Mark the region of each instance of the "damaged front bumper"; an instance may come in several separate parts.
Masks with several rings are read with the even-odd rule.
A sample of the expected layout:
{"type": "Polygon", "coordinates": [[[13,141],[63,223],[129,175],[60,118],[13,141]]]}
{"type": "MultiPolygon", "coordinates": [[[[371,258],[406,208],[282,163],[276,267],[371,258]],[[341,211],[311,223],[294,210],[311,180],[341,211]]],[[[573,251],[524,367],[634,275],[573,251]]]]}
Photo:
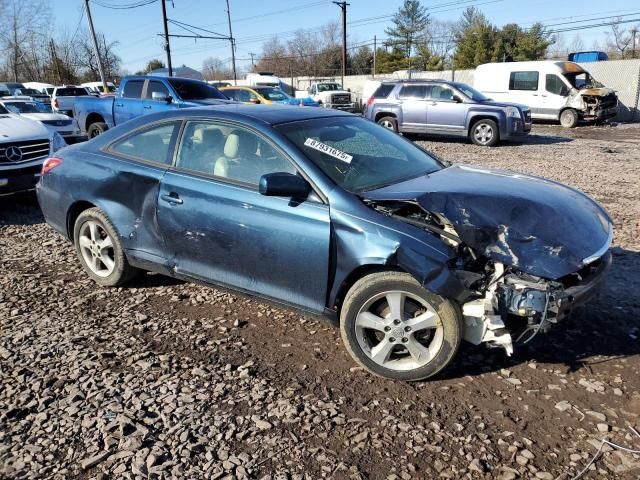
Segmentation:
{"type": "Polygon", "coordinates": [[[509,356],[514,352],[514,344],[527,343],[540,332],[545,332],[551,326],[569,315],[573,309],[587,302],[601,290],[611,263],[611,254],[608,250],[603,256],[576,272],[556,281],[548,281],[535,277],[505,274],[504,266],[498,262],[491,287],[486,290],[485,297],[465,303],[462,308],[464,320],[463,338],[473,344],[485,343],[491,347],[503,347],[509,356]]]}

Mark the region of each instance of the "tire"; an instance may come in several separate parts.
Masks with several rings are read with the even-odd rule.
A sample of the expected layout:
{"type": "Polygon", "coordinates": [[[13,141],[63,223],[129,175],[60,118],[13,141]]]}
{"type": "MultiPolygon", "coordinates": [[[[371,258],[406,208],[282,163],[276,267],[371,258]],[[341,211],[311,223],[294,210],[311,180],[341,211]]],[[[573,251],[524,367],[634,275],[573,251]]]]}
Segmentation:
{"type": "Polygon", "coordinates": [[[389,116],[379,118],[376,123],[381,126],[388,129],[394,131],[392,132],[398,133],[398,127],[396,118],[389,116]]]}
{"type": "Polygon", "coordinates": [[[91,208],[82,212],[76,220],[74,227],[74,243],[77,254],[84,269],[95,282],[103,286],[120,286],[126,283],[138,274],[139,270],[129,265],[115,227],[104,213],[99,208],[91,208]]]}
{"type": "Polygon", "coordinates": [[[88,138],[90,139],[95,137],[107,131],[108,127],[106,123],[102,122],[95,122],[90,125],[87,131],[88,138]]]}
{"type": "Polygon", "coordinates": [[[498,126],[495,121],[488,119],[481,119],[473,124],[469,132],[469,138],[475,145],[492,147],[498,144],[499,140],[499,131],[498,126]]]}
{"type": "Polygon", "coordinates": [[[562,126],[566,128],[573,128],[578,125],[579,117],[578,113],[573,109],[564,109],[560,114],[559,120],[562,126]]]}
{"type": "Polygon", "coordinates": [[[402,272],[382,272],[367,275],[354,284],[347,294],[340,314],[340,326],[342,338],[347,350],[356,362],[373,374],[393,380],[416,381],[436,375],[450,363],[459,348],[462,336],[462,321],[458,311],[451,302],[425,289],[409,274],[402,272]],[[402,312],[399,319],[393,312],[402,312]]]}

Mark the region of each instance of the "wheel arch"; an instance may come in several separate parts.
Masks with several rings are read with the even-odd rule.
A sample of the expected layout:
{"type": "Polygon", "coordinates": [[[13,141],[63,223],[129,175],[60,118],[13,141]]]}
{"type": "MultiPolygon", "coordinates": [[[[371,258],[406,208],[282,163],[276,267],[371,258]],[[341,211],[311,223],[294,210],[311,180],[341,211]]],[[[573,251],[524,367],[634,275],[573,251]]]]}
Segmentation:
{"type": "Polygon", "coordinates": [[[87,116],[85,123],[85,131],[89,132],[88,131],[88,130],[91,124],[98,122],[106,123],[104,118],[101,114],[93,112],[87,116]]]}
{"type": "Polygon", "coordinates": [[[381,118],[386,117],[392,117],[396,119],[397,120],[398,119],[398,115],[394,112],[388,111],[381,111],[376,113],[374,117],[374,122],[378,122],[381,118]]]}
{"type": "Polygon", "coordinates": [[[67,236],[73,243],[73,238],[74,226],[76,221],[78,217],[82,212],[91,208],[95,208],[97,206],[89,201],[81,200],[73,203],[69,208],[67,213],[66,226],[66,230],[67,236]]]}
{"type": "Polygon", "coordinates": [[[390,271],[408,273],[406,270],[396,265],[380,264],[364,264],[358,266],[345,277],[337,291],[333,304],[339,319],[339,317],[346,295],[356,282],[368,275],[375,273],[381,273],[390,271]]]}
{"type": "Polygon", "coordinates": [[[471,115],[469,119],[467,130],[467,135],[471,135],[471,131],[473,127],[478,121],[483,120],[491,120],[497,123],[499,133],[501,130],[501,125],[503,124],[501,116],[497,113],[477,113],[471,115]]]}

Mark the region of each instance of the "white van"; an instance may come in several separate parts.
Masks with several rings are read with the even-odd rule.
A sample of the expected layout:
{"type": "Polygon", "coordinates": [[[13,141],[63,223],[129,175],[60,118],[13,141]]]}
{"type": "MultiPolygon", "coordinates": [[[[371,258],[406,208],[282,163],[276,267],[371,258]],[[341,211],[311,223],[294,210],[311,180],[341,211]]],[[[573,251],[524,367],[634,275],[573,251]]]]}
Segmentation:
{"type": "MultiPolygon", "coordinates": [[[[89,82],[80,84],[80,86],[85,88],[91,94],[103,95],[106,93],[102,90],[104,89],[103,83],[97,81],[95,82],[89,82]]],[[[111,82],[106,82],[108,92],[107,95],[112,95],[116,93],[117,87],[111,82]]]]}
{"type": "Polygon", "coordinates": [[[531,109],[533,119],[550,120],[559,120],[564,127],[575,127],[579,120],[592,121],[599,121],[614,117],[618,112],[618,99],[614,90],[605,87],[597,81],[577,63],[565,61],[533,61],[529,62],[512,62],[483,64],[477,67],[474,76],[474,87],[494,100],[511,102],[528,105],[531,109]]]}

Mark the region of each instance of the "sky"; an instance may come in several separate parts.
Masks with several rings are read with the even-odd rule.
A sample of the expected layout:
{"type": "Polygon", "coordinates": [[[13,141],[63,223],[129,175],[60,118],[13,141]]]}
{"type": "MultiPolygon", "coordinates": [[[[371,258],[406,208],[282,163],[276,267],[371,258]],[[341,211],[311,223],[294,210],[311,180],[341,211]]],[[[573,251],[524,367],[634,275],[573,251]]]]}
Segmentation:
{"type": "MultiPolygon", "coordinates": [[[[526,27],[537,21],[547,25],[570,22],[577,22],[553,28],[604,22],[599,18],[614,15],[629,15],[627,19],[640,18],[640,4],[635,0],[521,0],[421,0],[433,19],[456,21],[467,6],[477,6],[497,27],[510,22],[526,27]]],[[[233,33],[237,43],[236,55],[239,67],[250,67],[250,52],[259,57],[263,42],[275,34],[285,42],[298,29],[315,29],[328,22],[341,20],[341,9],[330,0],[229,0],[233,33]]],[[[108,40],[120,42],[115,52],[122,58],[122,68],[132,72],[143,68],[150,59],[157,58],[167,61],[162,39],[158,34],[163,32],[160,0],[132,9],[111,9],[101,5],[128,5],[145,3],[145,0],[90,0],[89,4],[96,29],[105,34],[108,40]]],[[[374,38],[387,38],[383,31],[390,23],[390,19],[403,0],[348,0],[347,15],[348,44],[366,43],[374,38]]],[[[225,0],[166,0],[167,14],[169,19],[203,28],[227,36],[228,32],[225,0]]],[[[171,38],[172,62],[175,67],[183,64],[200,70],[204,58],[215,57],[226,60],[231,58],[230,42],[222,40],[200,40],[171,38]]],[[[86,27],[86,17],[83,13],[83,0],[50,0],[57,28],[73,33],[79,26],[86,27]]],[[[565,43],[569,44],[578,32],[587,50],[591,49],[595,40],[603,43],[608,26],[563,33],[565,43]]],[[[171,23],[169,34],[191,34],[171,23]]]]}

